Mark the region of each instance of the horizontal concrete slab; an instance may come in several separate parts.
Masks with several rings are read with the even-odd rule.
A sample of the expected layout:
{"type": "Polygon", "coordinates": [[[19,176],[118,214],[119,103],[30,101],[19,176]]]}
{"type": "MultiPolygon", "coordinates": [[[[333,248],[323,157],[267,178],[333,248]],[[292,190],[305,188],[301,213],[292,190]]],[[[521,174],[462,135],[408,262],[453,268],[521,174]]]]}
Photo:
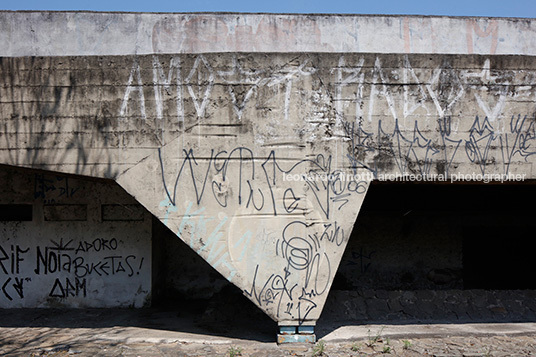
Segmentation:
{"type": "Polygon", "coordinates": [[[0,56],[120,55],[162,53],[253,52],[339,52],[472,54],[505,54],[536,55],[536,27],[534,19],[454,17],[363,15],[322,15],[202,13],[134,13],[3,11],[0,15],[0,56]]]}

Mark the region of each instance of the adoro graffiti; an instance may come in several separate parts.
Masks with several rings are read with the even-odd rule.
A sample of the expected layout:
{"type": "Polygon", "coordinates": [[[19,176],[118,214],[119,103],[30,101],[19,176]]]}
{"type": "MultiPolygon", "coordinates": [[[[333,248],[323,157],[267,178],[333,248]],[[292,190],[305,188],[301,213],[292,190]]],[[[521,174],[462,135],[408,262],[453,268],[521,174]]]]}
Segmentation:
{"type": "Polygon", "coordinates": [[[17,200],[33,203],[29,206],[34,213],[27,219],[20,221],[15,215],[8,220],[0,219],[0,308],[33,307],[142,307],[150,293],[151,260],[150,247],[150,224],[135,217],[129,221],[130,216],[118,214],[103,221],[99,211],[110,202],[124,202],[129,209],[133,204],[119,191],[101,183],[66,176],[40,173],[31,174],[15,169],[4,169],[0,184],[8,191],[2,198],[3,202],[17,200]],[[84,207],[83,215],[72,215],[80,207],[84,207]],[[47,212],[55,213],[47,217],[47,212]],[[101,195],[104,189],[107,195],[101,195]]]}
{"type": "Polygon", "coordinates": [[[59,241],[51,240],[46,244],[41,244],[33,246],[21,244],[0,244],[0,278],[2,285],[0,296],[0,306],[6,307],[31,306],[37,301],[42,301],[39,305],[45,305],[55,300],[60,304],[90,306],[96,303],[86,304],[85,299],[94,300],[110,292],[121,280],[135,283],[140,283],[138,276],[148,267],[144,264],[144,257],[133,254],[125,254],[122,245],[115,238],[109,239],[99,239],[90,242],[72,239],[65,241],[61,238],[59,241]],[[109,287],[103,286],[103,282],[109,277],[109,287]],[[76,297],[75,301],[69,300],[76,297]]]}

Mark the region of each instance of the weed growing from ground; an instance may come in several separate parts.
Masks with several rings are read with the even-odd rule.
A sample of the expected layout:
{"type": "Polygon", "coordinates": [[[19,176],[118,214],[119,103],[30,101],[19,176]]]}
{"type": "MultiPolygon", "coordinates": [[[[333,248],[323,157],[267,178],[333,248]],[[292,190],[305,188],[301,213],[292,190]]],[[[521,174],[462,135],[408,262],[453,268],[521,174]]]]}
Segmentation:
{"type": "Polygon", "coordinates": [[[368,333],[368,339],[367,346],[372,348],[377,343],[382,339],[381,335],[383,331],[384,327],[380,327],[382,328],[373,336],[371,335],[370,330],[369,328],[368,333]]]}
{"type": "Polygon", "coordinates": [[[242,348],[240,347],[234,347],[232,346],[228,349],[229,357],[234,357],[241,356],[242,354],[242,348]]]}
{"type": "Polygon", "coordinates": [[[319,357],[324,355],[325,347],[325,343],[323,340],[319,340],[313,348],[313,357],[319,357]]]}

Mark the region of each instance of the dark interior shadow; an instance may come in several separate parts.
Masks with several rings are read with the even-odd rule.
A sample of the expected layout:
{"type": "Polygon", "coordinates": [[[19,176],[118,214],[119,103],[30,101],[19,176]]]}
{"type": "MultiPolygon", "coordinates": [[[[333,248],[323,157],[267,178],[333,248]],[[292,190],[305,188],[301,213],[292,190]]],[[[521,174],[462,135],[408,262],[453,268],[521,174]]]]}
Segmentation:
{"type": "Polygon", "coordinates": [[[317,337],[321,338],[339,327],[351,325],[382,324],[396,325],[413,324],[448,324],[536,322],[536,280],[530,278],[532,259],[531,243],[536,223],[534,219],[536,208],[528,203],[536,200],[536,187],[534,180],[512,183],[488,183],[470,182],[454,183],[372,182],[349,240],[317,327],[317,337]]]}
{"type": "Polygon", "coordinates": [[[0,309],[0,327],[19,328],[88,328],[137,327],[165,331],[172,331],[206,336],[262,342],[275,342],[277,332],[277,324],[257,308],[237,289],[232,286],[223,290],[208,301],[198,300],[194,301],[183,300],[169,301],[150,308],[132,309],[67,309],[63,308],[45,309],[0,309]]]}
{"type": "Polygon", "coordinates": [[[536,290],[468,290],[464,291],[456,290],[446,292],[418,291],[390,292],[406,299],[401,311],[389,308],[400,305],[400,299],[388,299],[389,292],[383,291],[369,291],[365,293],[360,293],[353,291],[332,290],[324,308],[322,315],[317,324],[316,335],[320,339],[342,327],[349,326],[378,325],[418,325],[441,324],[493,324],[532,323],[536,322],[536,290]],[[430,296],[436,295],[436,299],[428,300],[430,296]],[[427,300],[421,300],[423,296],[427,296],[427,300]],[[372,295],[365,298],[368,293],[372,295]],[[445,298],[448,303],[445,306],[445,298]]]}

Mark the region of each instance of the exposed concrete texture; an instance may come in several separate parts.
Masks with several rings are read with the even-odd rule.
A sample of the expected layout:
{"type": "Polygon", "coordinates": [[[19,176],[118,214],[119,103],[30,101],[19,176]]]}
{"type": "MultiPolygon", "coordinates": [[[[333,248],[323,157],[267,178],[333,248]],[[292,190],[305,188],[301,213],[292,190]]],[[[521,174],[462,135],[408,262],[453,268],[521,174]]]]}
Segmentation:
{"type": "MultiPolygon", "coordinates": [[[[4,58],[0,63],[1,123],[5,133],[0,138],[0,163],[115,179],[119,184],[267,314],[282,325],[313,324],[318,319],[370,181],[396,175],[412,175],[413,179],[445,181],[465,175],[474,179],[534,179],[536,64],[531,56],[355,54],[223,53],[186,55],[118,56],[88,56],[76,50],[77,57],[38,57],[4,58]]],[[[534,46],[530,20],[424,18],[441,24],[439,43],[458,53],[500,53],[498,26],[514,27],[510,36],[521,36],[513,53],[533,55],[534,46]],[[462,36],[466,45],[456,37],[458,26],[470,30],[462,36]]],[[[184,51],[167,44],[181,44],[174,35],[191,33],[176,30],[185,15],[169,15],[169,21],[156,14],[89,14],[49,13],[54,25],[58,16],[80,16],[90,23],[96,16],[103,28],[125,22],[126,35],[120,42],[132,47],[128,39],[141,26],[154,35],[155,19],[164,20],[156,33],[167,40],[151,37],[152,48],[144,49],[141,35],[135,53],[184,51]]],[[[310,26],[348,21],[360,27],[371,22],[366,40],[377,45],[390,36],[412,22],[398,17],[305,17],[290,17],[299,19],[287,33],[312,39],[310,26]]],[[[266,18],[273,21],[274,32],[285,28],[285,16],[251,15],[259,27],[266,18]]],[[[198,14],[188,20],[198,21],[198,28],[222,18],[230,24],[232,15],[214,15],[211,21],[198,14]]],[[[385,45],[387,52],[420,51],[411,47],[411,41],[385,45]]],[[[2,16],[30,16],[30,23],[43,25],[43,13],[6,13],[2,16]]],[[[203,47],[205,38],[196,31],[196,41],[187,52],[212,51],[203,47]]],[[[325,30],[319,30],[319,44],[332,43],[325,30]]],[[[314,46],[302,48],[295,44],[289,50],[316,51],[314,46]]],[[[330,36],[342,37],[345,32],[337,27],[330,36]]],[[[332,52],[354,50],[344,45],[332,52]]],[[[215,51],[238,51],[233,46],[215,51]]],[[[341,23],[341,27],[353,32],[351,25],[341,23]]],[[[251,47],[240,35],[236,41],[251,47]]],[[[25,55],[32,54],[33,47],[22,50],[25,55]]],[[[223,43],[212,36],[209,43],[223,43]]],[[[87,51],[96,55],[100,50],[93,48],[87,51]]],[[[46,56],[62,53],[52,49],[46,56]]],[[[105,47],[113,40],[102,42],[105,47]]]]}
{"type": "MultiPolygon", "coordinates": [[[[166,156],[186,150],[188,158],[199,157],[201,151],[219,153],[218,148],[232,140],[233,146],[262,152],[265,160],[274,149],[275,159],[305,157],[304,153],[311,151],[313,161],[319,153],[328,161],[324,148],[326,144],[334,150],[332,169],[348,168],[370,172],[376,179],[381,174],[525,174],[525,180],[535,176],[531,168],[536,68],[531,57],[504,56],[486,57],[477,56],[373,55],[316,55],[260,54],[250,55],[221,54],[171,56],[10,58],[2,60],[0,69],[2,76],[1,100],[4,131],[0,144],[6,163],[73,173],[113,178],[145,159],[150,170],[166,168],[166,156]]],[[[173,179],[164,175],[168,184],[173,179]]]]}
{"type": "Polygon", "coordinates": [[[29,307],[140,307],[149,305],[151,294],[151,221],[149,213],[142,208],[142,215],[133,219],[130,213],[118,214],[120,210],[141,208],[136,202],[112,182],[91,181],[64,175],[22,171],[6,167],[0,167],[0,278],[0,308],[29,307]],[[29,209],[30,215],[23,217],[8,213],[21,204],[29,209]],[[115,216],[106,216],[107,207],[115,209],[115,216]]]}
{"type": "Polygon", "coordinates": [[[250,14],[189,14],[58,12],[4,12],[0,13],[0,56],[128,55],[133,54],[175,53],[242,52],[258,52],[421,53],[462,54],[505,54],[536,55],[536,26],[533,19],[479,18],[413,16],[250,14]]]}
{"type": "Polygon", "coordinates": [[[313,323],[318,317],[370,180],[389,174],[433,175],[460,174],[516,174],[526,178],[533,177],[531,144],[534,130],[534,63],[527,57],[504,57],[454,56],[441,58],[418,55],[244,55],[194,55],[189,56],[11,58],[2,60],[2,104],[5,132],[2,143],[5,164],[113,178],[182,239],[273,318],[285,324],[313,323]],[[346,181],[346,175],[358,175],[356,180],[346,181]]]}

